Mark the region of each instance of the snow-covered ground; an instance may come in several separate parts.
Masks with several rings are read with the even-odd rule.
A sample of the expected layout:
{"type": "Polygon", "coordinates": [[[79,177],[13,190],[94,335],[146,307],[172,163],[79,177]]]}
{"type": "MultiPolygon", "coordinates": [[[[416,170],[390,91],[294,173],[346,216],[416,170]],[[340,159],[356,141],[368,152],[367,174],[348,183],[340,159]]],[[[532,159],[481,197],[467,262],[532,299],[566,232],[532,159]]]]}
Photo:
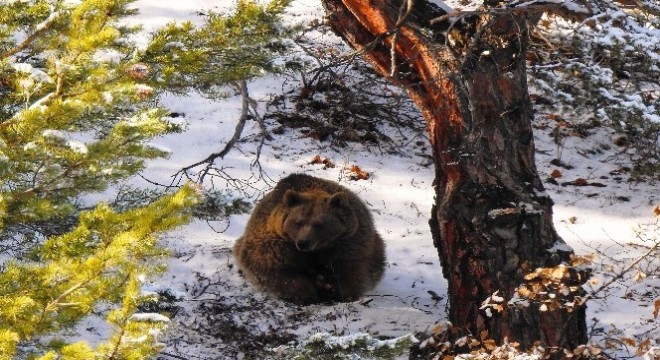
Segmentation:
{"type": "MultiPolygon", "coordinates": [[[[446,283],[442,276],[436,250],[433,246],[428,224],[433,197],[433,170],[425,157],[388,154],[356,144],[337,149],[290,130],[267,141],[255,165],[256,142],[253,136],[259,132],[256,122],[249,122],[242,142],[224,159],[215,163],[228,177],[241,180],[247,197],[254,202],[279,179],[292,172],[303,172],[339,182],[361,196],[373,212],[377,227],[386,242],[388,264],[383,281],[360,302],[332,305],[292,306],[258,292],[238,274],[231,251],[234,242],[242,233],[249,215],[233,216],[228,223],[195,222],[164,239],[175,255],[165,276],[146,286],[150,290],[169,290],[179,298],[170,329],[163,341],[168,345],[161,358],[216,359],[251,358],[251,351],[263,350],[264,344],[308,337],[318,331],[344,335],[365,332],[390,337],[425,331],[446,317],[446,283]],[[368,180],[350,181],[346,172],[354,164],[373,175],[368,180]],[[309,163],[317,155],[329,159],[338,166],[328,169],[309,163]],[[254,345],[242,343],[247,337],[254,345]]],[[[612,144],[612,134],[603,129],[585,139],[567,135],[559,147],[552,139],[553,122],[538,114],[536,122],[537,165],[542,179],[549,178],[555,169],[561,172],[556,185],[546,184],[555,204],[555,226],[560,235],[580,254],[602,252],[601,261],[613,266],[596,275],[593,286],[598,288],[608,274],[615,273],[645,250],[626,245],[642,243],[637,232],[642,225],[648,234],[658,222],[652,210],[660,201],[657,188],[647,183],[628,183],[626,173],[620,169],[628,164],[612,144]],[[559,185],[579,178],[600,183],[605,187],[559,185]],[[550,164],[560,151],[562,163],[572,165],[572,170],[550,164]]],[[[169,184],[178,170],[222,149],[231,136],[240,113],[240,98],[234,97],[216,102],[191,93],[188,97],[164,97],[161,104],[182,115],[188,126],[187,132],[161,138],[155,143],[172,151],[170,159],[151,162],[143,176],[154,182],[169,184]]],[[[623,330],[622,336],[632,337],[654,327],[652,301],[660,295],[660,278],[646,278],[643,282],[615,286],[607,295],[590,303],[588,317],[600,335],[614,329],[623,330]]],[[[180,1],[140,0],[136,4],[142,13],[133,20],[150,30],[169,21],[187,19],[198,20],[197,11],[226,9],[229,1],[197,0],[180,1]]],[[[249,84],[250,96],[258,101],[261,114],[271,96],[282,92],[282,78],[266,77],[249,84]]],[[[324,11],[317,0],[296,0],[291,10],[295,21],[320,18],[324,11]]],[[[208,177],[205,186],[222,189],[227,185],[218,177],[208,177]]],[[[419,151],[413,141],[402,147],[403,154],[419,151]]],[[[136,185],[153,186],[138,179],[136,185]]],[[[423,139],[425,134],[409,134],[423,139]]]]}

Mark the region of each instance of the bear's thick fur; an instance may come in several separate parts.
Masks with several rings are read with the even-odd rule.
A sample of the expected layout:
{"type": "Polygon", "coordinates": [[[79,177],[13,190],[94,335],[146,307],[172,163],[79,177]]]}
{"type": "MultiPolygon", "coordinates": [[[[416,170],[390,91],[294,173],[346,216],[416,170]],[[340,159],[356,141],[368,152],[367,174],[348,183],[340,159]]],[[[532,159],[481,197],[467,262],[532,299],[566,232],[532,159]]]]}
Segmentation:
{"type": "Polygon", "coordinates": [[[298,303],[312,303],[332,301],[353,301],[377,284],[384,272],[385,252],[384,242],[374,228],[372,216],[363,202],[351,191],[334,182],[302,174],[292,174],[279,181],[275,188],[259,201],[252,213],[242,237],[238,239],[233,248],[239,267],[249,280],[260,288],[281,298],[298,303]]]}

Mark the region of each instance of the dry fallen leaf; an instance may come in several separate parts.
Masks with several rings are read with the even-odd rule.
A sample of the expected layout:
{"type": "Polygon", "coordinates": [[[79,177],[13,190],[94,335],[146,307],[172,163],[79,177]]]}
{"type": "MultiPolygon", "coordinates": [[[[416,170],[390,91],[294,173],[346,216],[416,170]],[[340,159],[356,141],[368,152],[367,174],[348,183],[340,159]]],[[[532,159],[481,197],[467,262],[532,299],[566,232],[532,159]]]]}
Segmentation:
{"type": "Polygon", "coordinates": [[[369,179],[370,175],[370,173],[363,171],[359,166],[355,165],[353,165],[350,170],[350,172],[349,176],[351,180],[365,180],[369,179]]]}
{"type": "Polygon", "coordinates": [[[639,282],[645,279],[648,276],[643,272],[638,270],[634,275],[633,278],[634,281],[639,282]]]}
{"type": "Polygon", "coordinates": [[[322,159],[320,155],[316,155],[312,160],[310,163],[311,164],[320,164],[322,163],[322,159]]]}
{"type": "Polygon", "coordinates": [[[635,354],[636,356],[640,356],[646,352],[647,352],[650,346],[651,342],[649,338],[646,339],[640,343],[637,349],[635,354]]]}
{"type": "Polygon", "coordinates": [[[633,339],[625,337],[622,337],[620,340],[629,346],[634,346],[636,345],[636,341],[633,339]]]}
{"type": "Polygon", "coordinates": [[[606,348],[611,350],[618,349],[619,345],[619,342],[611,339],[607,339],[606,338],[605,343],[606,348]]]}
{"type": "Polygon", "coordinates": [[[494,350],[497,346],[495,341],[493,339],[489,339],[483,342],[483,344],[484,348],[490,351],[494,350]]]}
{"type": "Polygon", "coordinates": [[[574,349],[573,352],[574,355],[581,355],[583,354],[588,355],[587,350],[587,349],[586,345],[580,345],[574,349]]]}
{"type": "Polygon", "coordinates": [[[334,168],[336,166],[335,165],[331,160],[327,158],[323,158],[319,155],[316,155],[309,164],[314,164],[312,165],[320,164],[324,165],[324,169],[330,168],[334,168]]]}
{"type": "Polygon", "coordinates": [[[526,287],[522,286],[518,288],[518,294],[522,297],[528,297],[533,293],[526,287]]]}
{"type": "Polygon", "coordinates": [[[574,185],[579,186],[584,186],[588,185],[588,181],[582,178],[579,178],[574,181],[574,185]]]}
{"type": "Polygon", "coordinates": [[[574,266],[579,266],[588,265],[592,264],[595,258],[595,255],[591,254],[586,254],[588,255],[571,255],[571,265],[574,266]]]}
{"type": "Polygon", "coordinates": [[[560,170],[557,169],[553,170],[549,177],[555,178],[559,178],[563,175],[560,170]]]}

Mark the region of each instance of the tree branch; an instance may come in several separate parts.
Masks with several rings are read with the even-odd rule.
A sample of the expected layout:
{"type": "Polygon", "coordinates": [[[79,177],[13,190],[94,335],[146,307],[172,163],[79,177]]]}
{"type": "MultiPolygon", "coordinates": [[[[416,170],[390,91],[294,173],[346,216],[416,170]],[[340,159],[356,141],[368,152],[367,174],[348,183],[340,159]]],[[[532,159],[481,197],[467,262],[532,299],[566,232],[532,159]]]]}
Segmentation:
{"type": "Polygon", "coordinates": [[[48,30],[55,20],[59,17],[60,13],[55,11],[50,14],[48,18],[39,24],[35,27],[35,31],[31,34],[22,42],[15,48],[11,49],[7,52],[0,55],[0,60],[3,60],[20,52],[27,48],[30,44],[36,40],[42,33],[48,30]]]}
{"type": "Polygon", "coordinates": [[[210,154],[209,156],[202,160],[183,168],[173,176],[184,174],[187,176],[188,171],[200,165],[206,164],[206,166],[200,173],[197,181],[201,184],[208,173],[215,160],[219,158],[223,159],[240,139],[246,123],[248,119],[252,117],[250,113],[250,100],[246,80],[241,80],[237,86],[240,92],[242,101],[241,110],[241,114],[236,125],[235,130],[233,135],[222,150],[218,152],[210,154]]]}

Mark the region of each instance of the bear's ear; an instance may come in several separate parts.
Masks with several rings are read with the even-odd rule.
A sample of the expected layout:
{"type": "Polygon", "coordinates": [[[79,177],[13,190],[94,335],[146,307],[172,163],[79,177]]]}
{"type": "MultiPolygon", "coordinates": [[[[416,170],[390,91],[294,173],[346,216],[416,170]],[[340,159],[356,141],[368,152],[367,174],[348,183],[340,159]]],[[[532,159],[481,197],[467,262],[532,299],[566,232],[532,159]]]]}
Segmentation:
{"type": "Polygon", "coordinates": [[[349,208],[349,202],[348,195],[344,192],[339,192],[332,195],[329,200],[329,203],[331,207],[342,208],[349,208]]]}
{"type": "Polygon", "coordinates": [[[300,193],[299,193],[294,190],[288,189],[285,193],[283,197],[283,204],[288,207],[293,207],[302,203],[303,203],[303,199],[300,193]]]}

